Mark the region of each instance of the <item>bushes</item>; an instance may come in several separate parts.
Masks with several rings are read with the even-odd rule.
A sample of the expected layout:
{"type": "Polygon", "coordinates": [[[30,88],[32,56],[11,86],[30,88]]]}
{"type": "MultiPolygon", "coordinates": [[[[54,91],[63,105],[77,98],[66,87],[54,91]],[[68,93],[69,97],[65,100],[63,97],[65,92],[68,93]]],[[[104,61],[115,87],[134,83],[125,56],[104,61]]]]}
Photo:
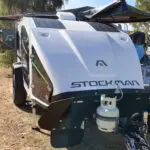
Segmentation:
{"type": "Polygon", "coordinates": [[[13,50],[4,50],[6,51],[1,51],[0,54],[0,68],[3,67],[10,67],[15,60],[16,58],[15,59],[15,54],[13,50]]]}

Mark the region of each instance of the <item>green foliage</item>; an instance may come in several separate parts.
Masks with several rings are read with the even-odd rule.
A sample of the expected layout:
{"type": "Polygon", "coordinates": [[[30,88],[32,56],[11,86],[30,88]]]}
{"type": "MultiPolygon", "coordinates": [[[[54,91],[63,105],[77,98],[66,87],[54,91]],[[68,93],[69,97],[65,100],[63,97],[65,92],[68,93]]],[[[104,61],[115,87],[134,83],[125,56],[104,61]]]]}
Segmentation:
{"type": "Polygon", "coordinates": [[[16,56],[14,51],[7,50],[3,52],[0,52],[0,68],[3,67],[9,67],[13,64],[12,63],[16,61],[16,56]]]}
{"type": "Polygon", "coordinates": [[[140,10],[150,11],[150,0],[136,0],[136,7],[142,9],[140,10]]]}
{"type": "MultiPolygon", "coordinates": [[[[26,12],[48,12],[55,11],[60,8],[64,5],[64,1],[69,1],[67,0],[0,0],[0,16],[12,15],[13,14],[18,14],[26,12]]],[[[11,26],[11,23],[8,21],[0,21],[0,27],[2,28],[6,28],[11,26]]]]}
{"type": "MultiPolygon", "coordinates": [[[[0,0],[0,16],[4,16],[9,15],[18,14],[26,12],[48,12],[55,11],[63,6],[64,2],[69,0],[0,0]]],[[[0,67],[5,66],[10,66],[14,60],[14,56],[15,56],[13,51],[5,51],[0,47],[0,67]]],[[[14,26],[14,24],[12,22],[8,21],[0,21],[0,28],[8,28],[14,26]]]]}
{"type": "MultiPolygon", "coordinates": [[[[149,12],[150,12],[150,0],[136,0],[136,7],[144,11],[149,12]]],[[[144,23],[134,23],[133,26],[136,31],[138,30],[138,31],[142,29],[143,30],[145,30],[143,31],[147,34],[147,38],[149,38],[148,33],[149,31],[150,33],[149,29],[150,31],[150,22],[146,22],[144,23]]]]}
{"type": "Polygon", "coordinates": [[[40,12],[51,11],[55,11],[57,9],[62,7],[64,3],[64,0],[1,0],[1,4],[0,5],[3,10],[0,9],[1,11],[0,10],[0,15],[8,14],[12,14],[21,13],[28,11],[30,12],[31,11],[36,11],[40,12]]]}

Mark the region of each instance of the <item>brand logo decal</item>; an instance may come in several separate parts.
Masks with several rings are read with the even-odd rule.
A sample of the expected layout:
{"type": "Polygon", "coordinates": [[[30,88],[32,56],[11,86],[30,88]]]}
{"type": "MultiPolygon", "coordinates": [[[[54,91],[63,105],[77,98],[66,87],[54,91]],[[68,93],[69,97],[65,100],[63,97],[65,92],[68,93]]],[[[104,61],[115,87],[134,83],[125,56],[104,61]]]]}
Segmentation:
{"type": "Polygon", "coordinates": [[[100,80],[102,81],[87,81],[73,82],[71,84],[71,88],[75,88],[90,87],[103,87],[114,86],[116,85],[125,87],[128,86],[132,87],[135,86],[140,86],[139,82],[136,80],[128,81],[130,80],[121,81],[123,80],[114,80],[116,81],[110,80],[111,81],[104,80],[100,80]]]}
{"type": "Polygon", "coordinates": [[[98,67],[107,67],[108,65],[104,62],[106,61],[101,60],[97,60],[96,65],[98,67]]]}

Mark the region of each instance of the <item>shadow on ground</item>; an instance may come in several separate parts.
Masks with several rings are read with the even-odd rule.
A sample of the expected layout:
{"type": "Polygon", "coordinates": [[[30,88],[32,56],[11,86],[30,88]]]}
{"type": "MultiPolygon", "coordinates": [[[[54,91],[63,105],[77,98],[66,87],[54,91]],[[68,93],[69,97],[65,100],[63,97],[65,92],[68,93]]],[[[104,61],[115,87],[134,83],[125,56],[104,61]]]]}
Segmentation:
{"type": "Polygon", "coordinates": [[[87,129],[86,129],[84,138],[82,143],[81,144],[74,147],[67,148],[69,149],[67,150],[126,150],[124,143],[124,139],[123,139],[122,135],[118,134],[106,134],[102,133],[95,128],[96,127],[92,127],[87,129]]]}
{"type": "MultiPolygon", "coordinates": [[[[100,132],[96,127],[96,125],[92,124],[88,124],[88,126],[86,127],[83,140],[81,144],[76,146],[66,148],[68,149],[66,150],[126,150],[124,143],[124,139],[122,135],[121,134],[113,133],[115,134],[104,133],[100,132]]],[[[71,136],[70,138],[72,138],[71,136]]],[[[65,139],[65,136],[64,137],[65,139]]]]}
{"type": "MultiPolygon", "coordinates": [[[[86,123],[86,128],[84,133],[84,137],[82,143],[79,145],[71,147],[66,148],[64,149],[71,150],[126,150],[124,143],[124,139],[122,135],[117,133],[111,134],[107,133],[103,133],[98,130],[95,124],[86,123]]],[[[23,106],[18,108],[22,109],[21,110],[26,112],[27,113],[32,113],[32,109],[31,106],[23,106]]],[[[43,109],[37,106],[37,114],[40,115],[43,111],[43,109]]],[[[36,132],[40,132],[42,134],[49,136],[49,134],[44,134],[46,133],[39,130],[36,130],[36,132]]],[[[58,144],[59,146],[59,141],[58,144]]],[[[76,136],[78,136],[77,134],[76,136]]],[[[50,140],[51,142],[51,139],[50,140]]]]}

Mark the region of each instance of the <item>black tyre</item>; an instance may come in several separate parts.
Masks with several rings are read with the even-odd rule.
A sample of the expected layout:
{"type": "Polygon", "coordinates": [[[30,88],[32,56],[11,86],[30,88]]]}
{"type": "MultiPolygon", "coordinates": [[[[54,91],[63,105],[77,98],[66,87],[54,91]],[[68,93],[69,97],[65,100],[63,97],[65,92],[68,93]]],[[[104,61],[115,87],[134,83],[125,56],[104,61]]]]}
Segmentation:
{"type": "Polygon", "coordinates": [[[15,105],[20,106],[25,104],[26,102],[26,97],[27,95],[25,89],[23,85],[23,79],[22,68],[15,68],[17,69],[13,69],[13,100],[15,104],[15,105]]]}

